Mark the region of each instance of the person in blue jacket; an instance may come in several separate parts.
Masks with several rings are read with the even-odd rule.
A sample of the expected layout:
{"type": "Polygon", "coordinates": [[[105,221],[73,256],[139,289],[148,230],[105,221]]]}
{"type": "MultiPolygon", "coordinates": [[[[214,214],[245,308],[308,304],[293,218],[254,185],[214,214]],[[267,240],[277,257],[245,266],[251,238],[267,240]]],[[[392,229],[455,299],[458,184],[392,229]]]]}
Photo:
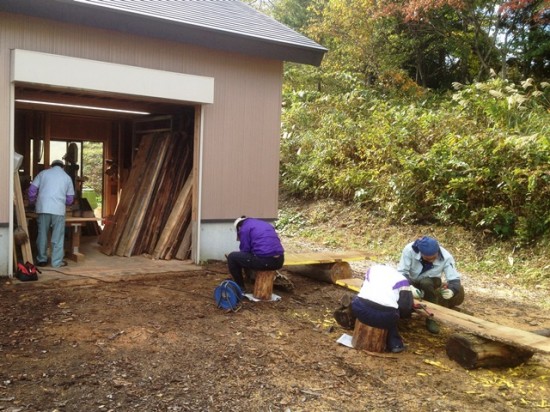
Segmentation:
{"type": "MultiPolygon", "coordinates": [[[[464,289],[461,284],[461,277],[456,268],[456,264],[452,255],[433,238],[428,236],[424,236],[408,244],[404,247],[398,267],[398,271],[410,281],[412,294],[417,299],[423,299],[450,308],[460,305],[464,300],[464,289]]],[[[427,318],[426,323],[427,329],[433,333],[439,333],[439,327],[433,319],[427,318]]]]}
{"type": "Polygon", "coordinates": [[[48,234],[51,227],[51,266],[55,268],[68,265],[63,259],[64,253],[65,219],[66,211],[66,207],[72,204],[74,199],[75,193],[72,181],[68,174],[64,170],[64,163],[60,160],[54,160],[49,169],[44,170],[37,175],[31,184],[28,190],[29,204],[36,204],[35,208],[37,215],[37,219],[38,233],[36,242],[37,250],[37,257],[36,255],[37,266],[46,266],[48,258],[47,254],[48,238],[48,234]]]}
{"type": "Polygon", "coordinates": [[[243,270],[249,269],[260,271],[280,269],[284,263],[284,249],[275,228],[269,223],[259,219],[242,216],[235,220],[234,224],[237,234],[237,239],[239,242],[239,251],[230,252],[227,256],[227,262],[229,271],[234,281],[244,290],[245,288],[243,274],[243,270]]]}

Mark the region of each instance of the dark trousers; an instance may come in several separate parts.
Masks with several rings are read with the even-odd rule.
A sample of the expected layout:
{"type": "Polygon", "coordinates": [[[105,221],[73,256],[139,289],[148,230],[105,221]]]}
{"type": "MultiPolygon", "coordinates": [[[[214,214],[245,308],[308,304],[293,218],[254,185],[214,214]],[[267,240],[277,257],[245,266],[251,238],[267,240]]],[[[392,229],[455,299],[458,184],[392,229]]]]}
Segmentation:
{"type": "Polygon", "coordinates": [[[252,254],[243,252],[231,252],[227,257],[227,262],[229,271],[234,281],[244,289],[243,269],[249,269],[261,271],[274,270],[280,269],[284,263],[284,255],[280,255],[276,257],[264,257],[256,256],[252,254]]]}
{"type": "Polygon", "coordinates": [[[375,303],[359,297],[355,297],[351,303],[351,307],[354,315],[363,323],[369,326],[388,330],[386,345],[388,350],[398,347],[403,347],[403,341],[399,333],[398,328],[399,313],[398,309],[379,305],[375,303]]]}
{"type": "Polygon", "coordinates": [[[413,285],[424,292],[424,296],[423,299],[429,302],[435,303],[448,308],[452,308],[461,304],[464,300],[465,295],[463,286],[460,286],[459,292],[454,295],[451,299],[445,299],[441,297],[440,293],[440,289],[442,285],[441,279],[437,277],[438,278],[424,278],[417,282],[413,282],[413,285]]]}

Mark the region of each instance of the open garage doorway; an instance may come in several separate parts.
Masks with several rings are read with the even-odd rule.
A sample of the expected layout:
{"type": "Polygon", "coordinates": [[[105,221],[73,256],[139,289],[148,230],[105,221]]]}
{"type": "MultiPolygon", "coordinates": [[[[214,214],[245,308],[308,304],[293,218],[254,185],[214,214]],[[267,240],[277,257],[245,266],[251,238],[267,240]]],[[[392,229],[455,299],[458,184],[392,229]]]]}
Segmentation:
{"type": "MultiPolygon", "coordinates": [[[[132,65],[13,48],[10,52],[10,102],[11,112],[10,137],[17,174],[14,180],[14,215],[10,220],[10,228],[15,226],[18,215],[27,221],[20,188],[32,180],[35,168],[30,159],[40,158],[37,144],[31,149],[30,140],[43,140],[43,166],[50,165],[52,160],[50,142],[58,140],[71,142],[100,141],[104,144],[102,166],[109,175],[104,181],[102,197],[103,229],[98,239],[103,255],[109,258],[124,257],[123,270],[128,271],[130,260],[149,254],[149,260],[157,272],[167,272],[159,262],[176,260],[180,270],[182,260],[200,262],[200,189],[203,106],[214,102],[214,78],[132,65]]],[[[73,241],[68,252],[80,267],[91,262],[80,258],[79,244],[73,241]]],[[[70,223],[70,233],[77,233],[85,217],[65,215],[78,222],[70,223]]],[[[16,249],[25,249],[9,240],[9,256],[14,251],[12,262],[17,261],[16,249]]],[[[114,261],[110,261],[102,267],[114,267],[114,261]]],[[[25,247],[28,257],[33,255],[25,247]]],[[[148,266],[139,262],[139,267],[148,266]]]]}
{"type": "MultiPolygon", "coordinates": [[[[22,154],[24,159],[19,171],[24,196],[33,178],[57,159],[62,159],[75,187],[75,204],[67,208],[66,255],[69,265],[62,270],[63,274],[94,276],[98,273],[117,273],[134,267],[133,271],[182,271],[182,261],[190,263],[192,243],[193,169],[195,154],[196,117],[200,107],[165,103],[128,100],[111,96],[75,94],[53,90],[18,87],[15,91],[14,147],[16,152],[22,154]],[[130,108],[122,112],[96,112],[85,107],[105,107],[130,108]],[[49,105],[44,103],[64,103],[62,108],[55,104],[49,105]]],[[[28,207],[29,234],[34,248],[33,212],[28,207]]]]}

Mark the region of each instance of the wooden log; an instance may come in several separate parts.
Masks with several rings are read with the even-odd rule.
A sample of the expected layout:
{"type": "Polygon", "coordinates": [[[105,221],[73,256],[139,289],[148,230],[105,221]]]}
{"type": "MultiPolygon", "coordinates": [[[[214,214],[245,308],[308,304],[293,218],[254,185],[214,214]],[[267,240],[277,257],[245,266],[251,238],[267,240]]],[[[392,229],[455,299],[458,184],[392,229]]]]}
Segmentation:
{"type": "Polygon", "coordinates": [[[512,346],[499,342],[493,341],[470,334],[453,334],[446,343],[446,350],[448,357],[467,369],[473,369],[487,367],[512,367],[520,365],[532,357],[534,352],[512,346]]]}
{"type": "Polygon", "coordinates": [[[338,280],[351,278],[353,275],[349,262],[332,262],[334,263],[312,264],[291,266],[287,267],[288,271],[320,281],[331,283],[335,284],[338,280]]]}
{"type": "Polygon", "coordinates": [[[273,286],[274,280],[276,273],[275,271],[255,271],[255,278],[253,296],[258,299],[263,300],[271,300],[273,291],[273,286]]]}
{"type": "Polygon", "coordinates": [[[355,349],[373,352],[384,352],[386,348],[387,330],[369,326],[361,322],[357,319],[356,321],[352,338],[352,345],[355,349]]]}

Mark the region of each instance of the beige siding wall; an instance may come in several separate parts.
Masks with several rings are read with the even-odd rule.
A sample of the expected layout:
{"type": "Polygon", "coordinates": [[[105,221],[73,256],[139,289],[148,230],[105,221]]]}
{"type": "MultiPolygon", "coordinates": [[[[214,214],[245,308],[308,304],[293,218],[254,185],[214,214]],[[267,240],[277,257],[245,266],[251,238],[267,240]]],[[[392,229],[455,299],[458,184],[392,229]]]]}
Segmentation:
{"type": "Polygon", "coordinates": [[[133,36],[107,31],[69,25],[16,15],[0,13],[0,194],[0,224],[9,221],[9,200],[7,196],[11,174],[7,167],[10,155],[9,138],[9,87],[10,49],[22,49],[189,74],[213,77],[215,81],[214,104],[204,107],[203,152],[202,220],[232,219],[242,213],[271,219],[277,214],[279,139],[282,73],[282,62],[208,50],[192,46],[133,36]]]}

